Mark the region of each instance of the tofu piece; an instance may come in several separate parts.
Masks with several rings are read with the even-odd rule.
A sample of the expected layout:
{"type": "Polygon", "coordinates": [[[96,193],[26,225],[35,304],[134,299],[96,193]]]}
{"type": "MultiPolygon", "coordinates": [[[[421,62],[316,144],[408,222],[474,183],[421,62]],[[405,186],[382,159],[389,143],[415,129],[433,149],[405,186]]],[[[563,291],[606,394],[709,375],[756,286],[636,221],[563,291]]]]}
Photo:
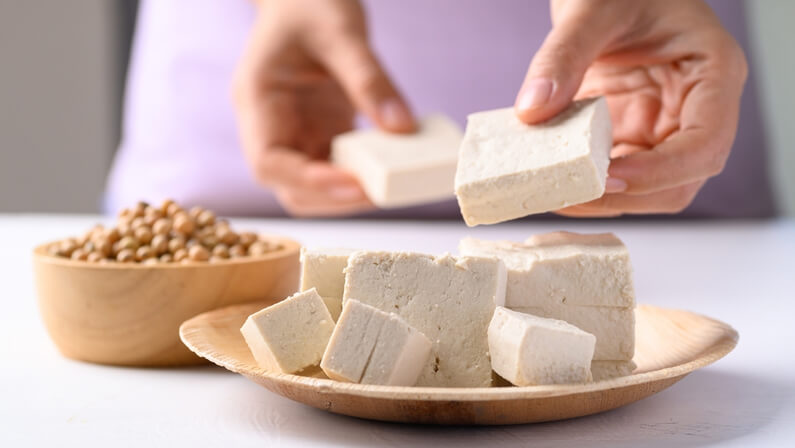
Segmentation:
{"type": "Polygon", "coordinates": [[[591,368],[592,376],[594,381],[600,381],[618,377],[630,375],[638,366],[632,361],[593,361],[591,364],[591,368]]]}
{"type": "Polygon", "coordinates": [[[351,300],[340,316],[339,322],[335,328],[320,364],[321,368],[328,377],[340,381],[359,382],[367,366],[376,343],[382,326],[386,319],[369,311],[373,307],[366,308],[359,301],[351,300]]]}
{"type": "Polygon", "coordinates": [[[321,298],[314,289],[296,294],[278,303],[268,307],[249,316],[240,330],[255,359],[260,367],[273,372],[294,373],[319,363],[334,329],[334,322],[321,298]]]}
{"type": "Polygon", "coordinates": [[[404,319],[392,313],[387,313],[351,298],[347,302],[321,361],[321,368],[330,378],[342,381],[367,384],[406,386],[414,386],[430,355],[432,344],[427,337],[406,323],[404,319]]]}
{"type": "Polygon", "coordinates": [[[369,198],[380,208],[394,208],[437,201],[453,197],[453,186],[462,134],[458,126],[448,118],[440,115],[432,115],[421,121],[417,132],[410,134],[391,134],[376,129],[352,131],[335,137],[332,141],[331,161],[351,172],[359,179],[369,198]]]}
{"type": "Polygon", "coordinates": [[[593,335],[563,321],[538,317],[509,310],[503,307],[497,307],[488,329],[488,341],[492,366],[495,372],[513,384],[519,386],[577,383],[591,382],[591,365],[596,339],[593,335]]]}
{"type": "Polygon", "coordinates": [[[321,297],[328,310],[334,322],[338,320],[342,310],[342,297],[321,297]]]}
{"type": "Polygon", "coordinates": [[[612,140],[611,123],[606,101],[603,97],[576,101],[559,115],[541,124],[529,125],[519,122],[512,107],[469,114],[455,179],[455,191],[462,215],[467,225],[492,224],[585,202],[601,197],[604,192],[612,140]]]}
{"type": "Polygon", "coordinates": [[[565,304],[582,306],[635,307],[635,294],[632,277],[632,269],[628,250],[620,240],[612,234],[578,234],[567,232],[554,232],[529,238],[524,244],[506,241],[488,241],[465,237],[459,244],[459,252],[464,256],[496,256],[504,262],[508,270],[508,281],[506,293],[506,307],[546,307],[565,304]]]}
{"type": "Polygon", "coordinates": [[[397,314],[422,333],[433,343],[432,353],[417,382],[416,386],[457,387],[490,387],[492,377],[488,352],[487,329],[496,305],[504,304],[506,271],[503,263],[495,258],[465,257],[457,259],[447,255],[436,257],[417,253],[397,252],[357,252],[351,256],[347,265],[343,309],[351,298],[385,311],[397,314]]]}
{"type": "Polygon", "coordinates": [[[312,249],[302,248],[300,257],[301,263],[301,271],[300,290],[305,291],[314,287],[321,297],[335,298],[342,299],[345,278],[343,271],[347,264],[349,255],[356,251],[355,249],[339,248],[320,248],[312,249]]]}
{"type": "Polygon", "coordinates": [[[334,321],[339,318],[342,308],[342,300],[345,278],[344,270],[347,264],[349,255],[357,251],[356,249],[340,248],[317,248],[313,249],[301,248],[301,274],[300,289],[304,291],[312,288],[316,289],[326,305],[334,321]]]}
{"type": "Polygon", "coordinates": [[[511,310],[544,318],[558,319],[569,323],[595,336],[596,344],[593,359],[600,361],[628,361],[633,358],[635,345],[635,325],[634,310],[629,308],[593,307],[558,305],[543,307],[535,307],[511,308],[511,310]]]}

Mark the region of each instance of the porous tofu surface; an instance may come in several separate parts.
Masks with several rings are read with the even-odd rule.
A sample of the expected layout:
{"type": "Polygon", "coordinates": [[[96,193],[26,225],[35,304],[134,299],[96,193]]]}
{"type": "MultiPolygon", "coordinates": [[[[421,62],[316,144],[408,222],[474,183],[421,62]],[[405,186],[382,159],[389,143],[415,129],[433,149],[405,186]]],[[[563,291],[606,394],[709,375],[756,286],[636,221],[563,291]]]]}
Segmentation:
{"type": "Polygon", "coordinates": [[[348,256],[357,250],[345,248],[301,248],[301,277],[300,286],[301,292],[315,287],[320,297],[331,297],[342,298],[344,283],[344,275],[343,271],[347,263],[348,256]]]}
{"type": "Polygon", "coordinates": [[[506,294],[506,307],[524,307],[547,306],[562,304],[588,306],[635,307],[635,296],[629,252],[624,244],[612,234],[577,234],[569,232],[553,232],[532,237],[523,243],[504,241],[493,241],[465,238],[459,243],[459,252],[465,256],[494,256],[500,258],[508,268],[508,284],[506,294]]]}
{"type": "Polygon", "coordinates": [[[511,308],[512,310],[544,318],[558,319],[569,323],[595,336],[596,342],[594,360],[605,361],[628,361],[633,358],[635,345],[635,321],[633,308],[593,307],[558,305],[539,307],[511,308]]]}
{"type": "Polygon", "coordinates": [[[334,321],[322,299],[314,289],[296,294],[278,303],[268,307],[249,316],[241,328],[241,332],[259,366],[272,372],[294,373],[319,363],[334,328],[334,321]]]}
{"type": "Polygon", "coordinates": [[[519,121],[512,107],[470,114],[461,148],[455,180],[455,191],[464,220],[469,225],[490,224],[557,209],[598,198],[603,194],[612,143],[612,130],[606,102],[603,97],[578,100],[559,115],[543,123],[531,126],[519,121]]]}
{"type": "Polygon", "coordinates": [[[503,307],[497,307],[488,329],[488,340],[493,369],[499,375],[513,384],[519,386],[574,383],[591,382],[591,364],[596,338],[592,335],[570,324],[559,320],[543,318],[513,311],[503,307]]]}
{"type": "Polygon", "coordinates": [[[600,381],[618,377],[630,375],[638,366],[632,361],[598,361],[596,360],[591,363],[591,370],[594,381],[600,381]]]}
{"type": "Polygon", "coordinates": [[[472,257],[455,258],[449,255],[436,256],[407,252],[362,251],[352,254],[347,267],[343,308],[349,299],[354,299],[387,312],[398,314],[410,325],[424,334],[433,344],[432,353],[417,382],[417,386],[484,387],[491,385],[491,370],[488,351],[487,328],[496,306],[504,303],[506,273],[504,264],[496,258],[472,257]]]}
{"type": "Polygon", "coordinates": [[[430,355],[432,344],[424,335],[409,325],[400,317],[393,313],[387,313],[349,298],[321,362],[321,367],[330,378],[345,381],[366,384],[410,386],[415,384],[430,355]]]}

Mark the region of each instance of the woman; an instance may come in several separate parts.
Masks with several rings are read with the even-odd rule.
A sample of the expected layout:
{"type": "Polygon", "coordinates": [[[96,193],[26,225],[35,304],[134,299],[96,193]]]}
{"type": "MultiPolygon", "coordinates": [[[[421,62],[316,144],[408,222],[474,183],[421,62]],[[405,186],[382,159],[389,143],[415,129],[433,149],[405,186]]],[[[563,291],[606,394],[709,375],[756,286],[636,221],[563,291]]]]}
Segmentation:
{"type": "MultiPolygon", "coordinates": [[[[108,204],[112,210],[141,198],[156,200],[168,195],[186,204],[199,203],[227,214],[271,216],[335,216],[368,213],[373,208],[354,178],[326,162],[330,138],[352,127],[355,111],[389,132],[412,132],[417,115],[442,111],[462,123],[466,113],[514,104],[518,117],[528,123],[539,122],[561,111],[575,96],[607,95],[614,124],[615,146],[606,196],[595,201],[558,211],[562,215],[582,217],[681,212],[696,216],[767,216],[773,213],[761,145],[761,129],[752,97],[742,107],[742,127],[732,160],[726,161],[735,139],[747,67],[742,50],[709,7],[701,1],[568,0],[551,2],[552,30],[541,2],[514,0],[497,2],[428,0],[358,2],[349,0],[273,0],[250,4],[238,1],[181,2],[142,2],[128,88],[124,138],[109,181],[108,204]],[[725,170],[724,174],[705,187],[706,180],[725,170]]],[[[391,216],[456,217],[459,213],[453,201],[391,212],[391,216]]],[[[737,36],[745,38],[739,1],[715,3],[737,36]]]]}

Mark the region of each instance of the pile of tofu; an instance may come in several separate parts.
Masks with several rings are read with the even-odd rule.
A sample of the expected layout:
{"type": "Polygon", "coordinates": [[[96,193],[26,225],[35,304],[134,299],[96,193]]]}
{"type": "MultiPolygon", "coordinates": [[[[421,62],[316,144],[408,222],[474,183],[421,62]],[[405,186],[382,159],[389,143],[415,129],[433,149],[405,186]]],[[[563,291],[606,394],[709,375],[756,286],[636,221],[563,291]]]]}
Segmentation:
{"type": "MultiPolygon", "coordinates": [[[[496,374],[517,386],[597,381],[632,373],[635,344],[634,297],[631,266],[626,246],[612,234],[585,235],[559,232],[530,237],[525,242],[489,241],[466,238],[459,243],[460,256],[339,249],[302,251],[301,292],[250,316],[240,330],[259,365],[269,371],[293,373],[318,365],[330,379],[365,384],[435,387],[492,387],[496,374]]],[[[547,122],[531,125],[520,122],[511,108],[470,114],[464,137],[451,121],[439,115],[422,120],[417,134],[391,135],[376,130],[352,132],[338,136],[332,143],[332,161],[357,176],[373,202],[384,209],[437,200],[455,194],[467,225],[491,224],[589,201],[604,194],[612,139],[609,111],[604,98],[581,99],[547,122]]]]}
{"type": "Polygon", "coordinates": [[[270,372],[295,373],[318,365],[330,379],[363,384],[432,387],[489,387],[495,385],[495,373],[516,386],[591,382],[629,374],[634,368],[634,294],[630,261],[626,247],[612,234],[586,235],[558,232],[531,237],[526,242],[486,241],[467,238],[460,242],[460,257],[403,252],[328,249],[302,250],[301,292],[249,316],[240,330],[260,367],[270,372]]]}

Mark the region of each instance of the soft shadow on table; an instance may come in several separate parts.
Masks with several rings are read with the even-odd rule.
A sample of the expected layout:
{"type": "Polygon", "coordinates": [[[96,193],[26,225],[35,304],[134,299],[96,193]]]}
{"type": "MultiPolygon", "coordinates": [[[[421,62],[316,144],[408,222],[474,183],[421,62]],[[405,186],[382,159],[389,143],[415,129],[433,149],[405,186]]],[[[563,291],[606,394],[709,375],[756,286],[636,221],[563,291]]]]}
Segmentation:
{"type": "MultiPolygon", "coordinates": [[[[532,443],[534,447],[543,446],[571,446],[572,442],[585,443],[590,447],[643,446],[659,447],[696,447],[736,438],[755,432],[771,421],[794,392],[792,385],[710,369],[693,373],[668,390],[636,403],[609,412],[565,421],[512,426],[466,427],[409,425],[368,421],[328,413],[281,398],[269,400],[273,405],[259,405],[244,423],[249,429],[261,432],[266,439],[282,438],[315,440],[345,446],[404,445],[413,446],[480,445],[492,447],[532,443]]],[[[245,399],[248,407],[256,407],[250,394],[245,399]]]]}

